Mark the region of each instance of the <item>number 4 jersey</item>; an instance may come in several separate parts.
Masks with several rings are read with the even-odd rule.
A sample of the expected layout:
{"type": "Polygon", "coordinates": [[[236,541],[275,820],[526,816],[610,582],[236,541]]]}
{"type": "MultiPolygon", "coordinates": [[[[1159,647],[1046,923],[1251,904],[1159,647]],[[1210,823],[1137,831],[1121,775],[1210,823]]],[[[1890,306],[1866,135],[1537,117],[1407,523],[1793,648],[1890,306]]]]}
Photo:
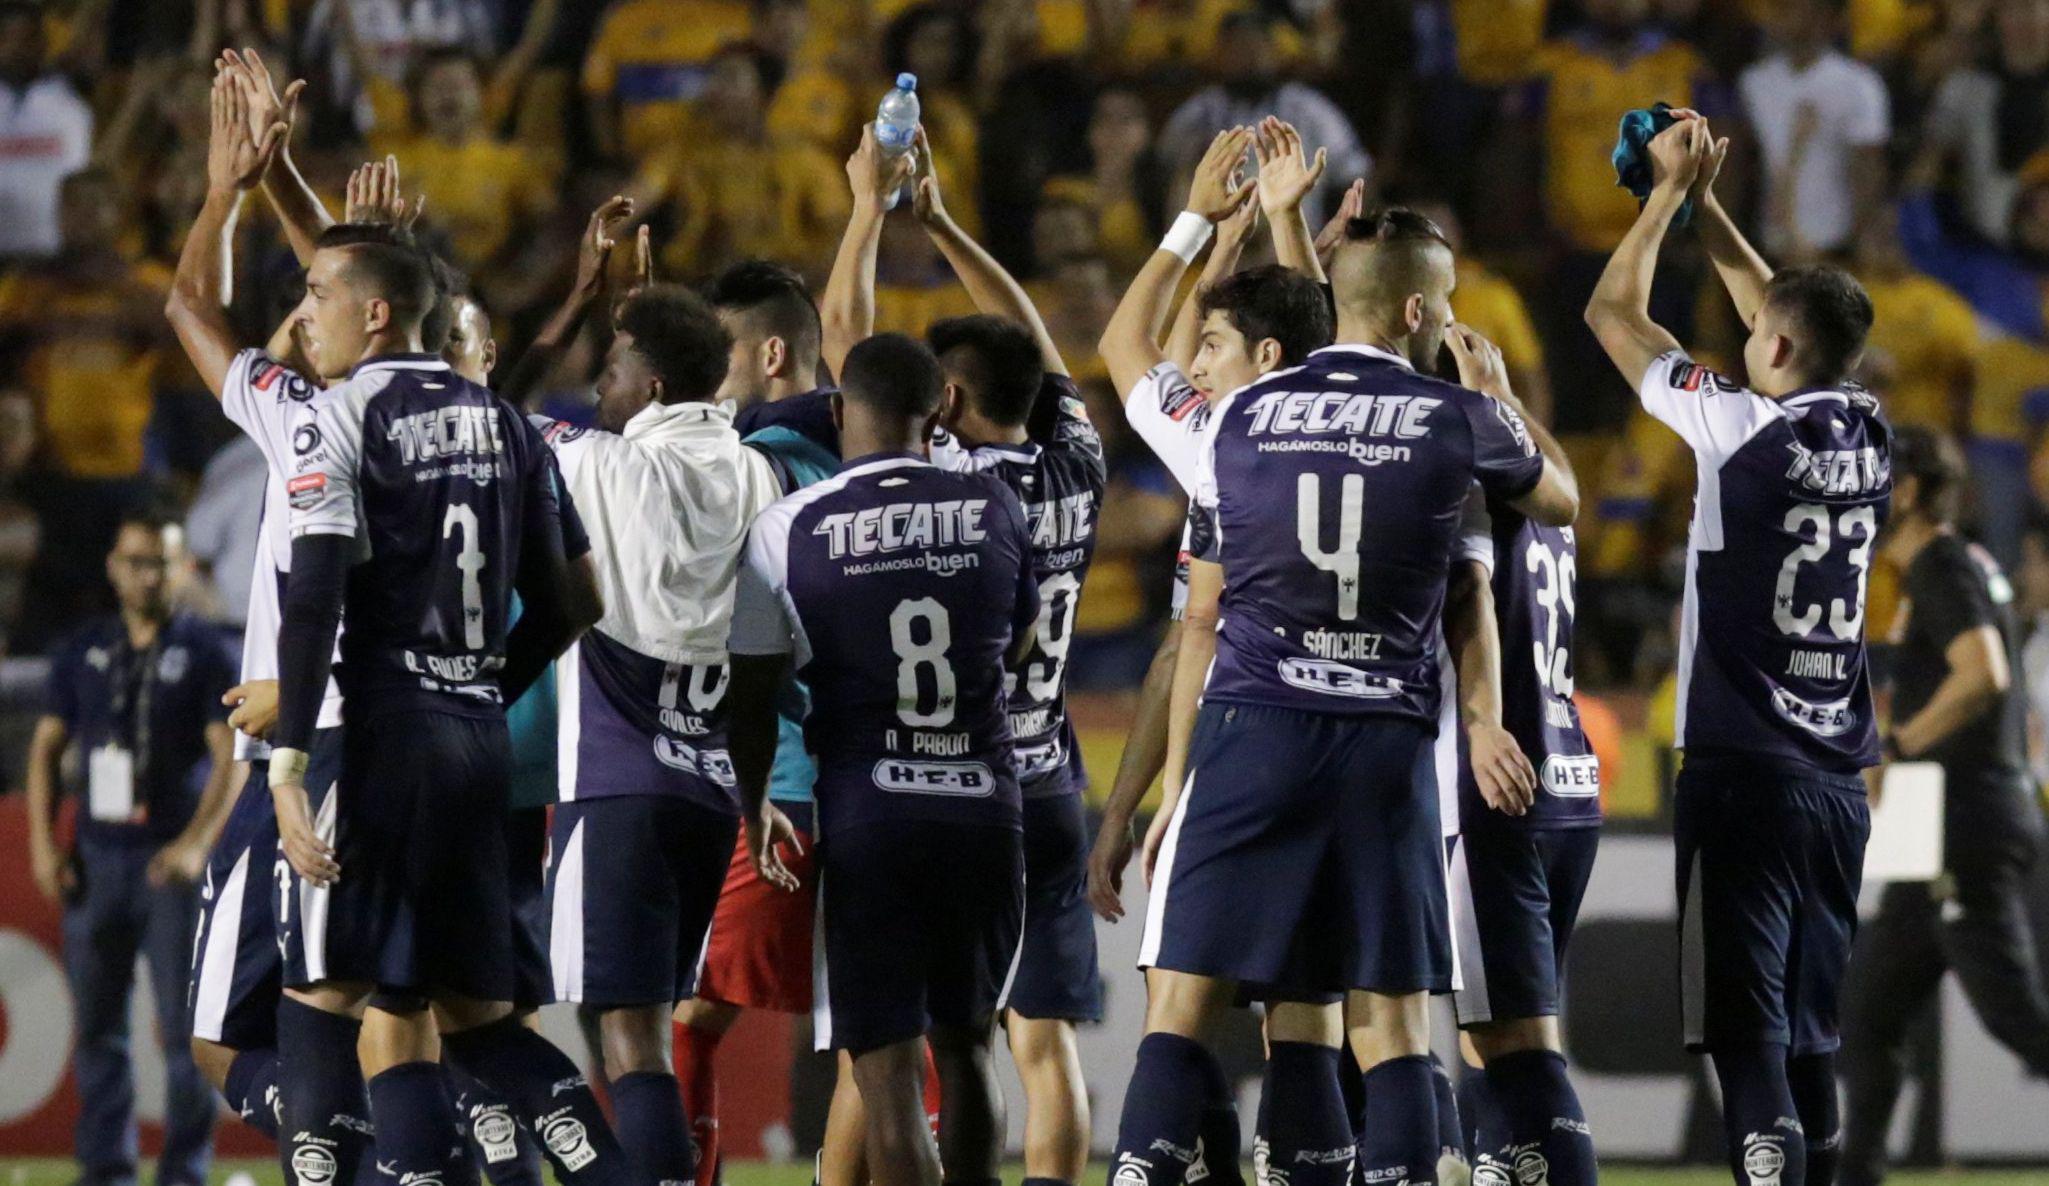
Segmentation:
{"type": "Polygon", "coordinates": [[[1878,751],[1865,649],[1864,610],[1867,573],[1891,492],[1890,430],[1870,394],[1855,388],[1801,391],[1776,400],[1747,391],[1674,350],[1653,362],[1639,391],[1646,410],[1680,434],[1696,453],[1698,486],[1690,533],[1678,671],[1677,746],[1689,752],[1717,751],[1806,768],[1848,772],[1875,763],[1878,751]]]}
{"type": "Polygon", "coordinates": [[[1046,444],[986,445],[969,450],[933,445],[933,461],[945,469],[995,476],[1016,493],[1023,504],[1031,534],[1033,577],[1038,586],[1040,607],[1030,647],[1015,658],[1008,681],[1008,703],[1015,748],[1014,764],[1026,798],[1050,797],[1080,789],[1070,769],[1076,746],[1064,699],[1065,668],[1081,589],[1095,546],[1097,516],[1106,479],[1101,440],[1088,419],[1078,393],[1067,376],[1047,374],[1039,399],[1041,406],[1052,405],[1053,424],[1046,444]]]}
{"type": "Polygon", "coordinates": [[[1040,605],[1025,512],[1016,495],[993,475],[947,472],[914,455],[882,454],[849,461],[837,475],[784,498],[765,511],[752,528],[736,595],[729,649],[735,655],[791,654],[812,696],[805,741],[820,766],[816,793],[822,833],[829,836],[856,826],[913,819],[1021,827],[1021,806],[1004,688],[1012,638],[1032,630],[1040,605]]]}

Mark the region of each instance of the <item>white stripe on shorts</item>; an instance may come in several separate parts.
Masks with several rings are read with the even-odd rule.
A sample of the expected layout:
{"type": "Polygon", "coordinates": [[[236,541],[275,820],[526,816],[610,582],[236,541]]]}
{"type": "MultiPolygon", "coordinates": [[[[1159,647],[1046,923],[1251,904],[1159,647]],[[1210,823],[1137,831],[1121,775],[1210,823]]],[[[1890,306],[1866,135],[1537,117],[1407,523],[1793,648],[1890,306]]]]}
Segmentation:
{"type": "MultiPolygon", "coordinates": [[[[331,896],[331,887],[317,885],[302,878],[295,878],[298,894],[299,937],[306,978],[310,984],[328,979],[325,948],[325,941],[331,896]]],[[[336,846],[338,803],[342,790],[338,779],[328,787],[314,821],[315,834],[330,848],[336,846]]],[[[280,844],[279,862],[285,860],[280,844]]]]}
{"type": "Polygon", "coordinates": [[[813,960],[812,962],[814,1050],[824,1052],[832,1050],[833,1033],[825,935],[826,894],[827,880],[822,866],[818,869],[814,911],[813,960]]]}
{"type": "Polygon", "coordinates": [[[1705,975],[1704,922],[1702,910],[1702,871],[1700,855],[1696,852],[1692,858],[1687,880],[1687,892],[1681,920],[1680,961],[1683,1041],[1690,1046],[1704,1042],[1705,1036],[1705,975]]]}
{"type": "Polygon", "coordinates": [[[1191,769],[1185,780],[1184,787],[1164,837],[1156,864],[1154,881],[1149,890],[1146,919],[1137,966],[1142,969],[1151,967],[1158,958],[1163,936],[1164,917],[1174,861],[1178,847],[1178,837],[1186,818],[1197,773],[1191,769]]]}
{"type": "Polygon", "coordinates": [[[550,905],[549,957],[555,994],[558,1001],[577,1003],[582,1000],[584,985],[585,940],[584,931],[584,821],[578,820],[571,831],[552,881],[553,896],[550,905]]]}
{"type": "Polygon", "coordinates": [[[1457,1022],[1462,1026],[1494,1021],[1472,891],[1466,844],[1462,838],[1454,842],[1448,877],[1454,964],[1454,1006],[1457,1022]]]}
{"type": "Polygon", "coordinates": [[[250,856],[246,847],[238,857],[224,882],[213,896],[206,918],[206,938],[197,960],[197,983],[194,995],[192,1026],[193,1037],[219,1043],[233,985],[250,856]]]}

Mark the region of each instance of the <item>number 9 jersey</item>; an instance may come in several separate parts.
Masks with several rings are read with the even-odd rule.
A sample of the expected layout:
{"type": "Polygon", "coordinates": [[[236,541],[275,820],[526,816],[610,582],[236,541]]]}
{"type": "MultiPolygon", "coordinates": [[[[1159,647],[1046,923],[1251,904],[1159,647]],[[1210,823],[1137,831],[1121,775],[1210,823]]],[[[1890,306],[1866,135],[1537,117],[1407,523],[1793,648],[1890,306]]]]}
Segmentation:
{"type": "Polygon", "coordinates": [[[1678,671],[1677,744],[1691,758],[1717,752],[1801,768],[1843,772],[1873,765],[1879,756],[1865,646],[1865,583],[1891,494],[1891,431],[1872,396],[1856,386],[1799,391],[1776,400],[1748,391],[1673,350],[1652,362],[1639,391],[1646,410],[1676,431],[1696,453],[1697,489],[1689,540],[1678,671]]]}

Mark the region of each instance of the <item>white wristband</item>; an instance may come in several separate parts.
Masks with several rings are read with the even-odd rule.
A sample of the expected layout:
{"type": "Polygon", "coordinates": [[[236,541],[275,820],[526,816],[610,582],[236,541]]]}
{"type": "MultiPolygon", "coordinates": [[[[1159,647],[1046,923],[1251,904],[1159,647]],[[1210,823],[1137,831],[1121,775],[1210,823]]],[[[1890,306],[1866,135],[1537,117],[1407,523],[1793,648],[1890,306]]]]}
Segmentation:
{"type": "Polygon", "coordinates": [[[1176,255],[1185,264],[1190,264],[1212,237],[1214,226],[1207,218],[1192,211],[1183,211],[1176,219],[1159,245],[1159,249],[1176,255]]]}
{"type": "Polygon", "coordinates": [[[268,773],[268,782],[271,787],[286,785],[303,785],[310,762],[310,755],[305,751],[281,746],[272,751],[268,773]]]}

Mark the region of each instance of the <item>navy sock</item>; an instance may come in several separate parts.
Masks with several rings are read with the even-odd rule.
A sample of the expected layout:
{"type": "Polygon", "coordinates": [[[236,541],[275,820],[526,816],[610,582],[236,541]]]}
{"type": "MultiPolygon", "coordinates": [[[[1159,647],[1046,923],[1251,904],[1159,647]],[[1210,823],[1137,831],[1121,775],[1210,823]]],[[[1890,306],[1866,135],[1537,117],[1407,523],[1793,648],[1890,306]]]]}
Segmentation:
{"type": "Polygon", "coordinates": [[[1437,1133],[1434,1072],[1428,1055],[1414,1055],[1385,1060],[1364,1074],[1365,1111],[1358,1151],[1359,1166],[1366,1182],[1391,1182],[1406,1179],[1410,1186],[1436,1183],[1437,1133]]]}
{"type": "Polygon", "coordinates": [[[395,1176],[400,1186],[428,1182],[450,1186],[475,1186],[477,1179],[457,1123],[455,1109],[443,1068],[437,1063],[417,1061],[390,1067],[369,1080],[368,1091],[378,1130],[377,1148],[380,1167],[395,1176]]]}
{"type": "Polygon", "coordinates": [[[1339,1081],[1347,1116],[1351,1119],[1355,1141],[1363,1135],[1363,1123],[1366,1106],[1364,1075],[1348,1045],[1341,1052],[1339,1063],[1339,1081]]]}
{"type": "Polygon", "coordinates": [[[1194,1176],[1206,1186],[1244,1186],[1240,1158],[1242,1140],[1236,1094],[1216,1057],[1205,1047],[1202,1052],[1203,1109],[1199,1128],[1197,1161],[1191,1168],[1191,1174],[1199,1167],[1202,1172],[1194,1176]]]}
{"type": "Polygon", "coordinates": [[[1725,1132],[1731,1171],[1738,1186],[1749,1186],[1751,1182],[1773,1181],[1779,1186],[1806,1186],[1805,1144],[1787,1075],[1787,1048],[1770,1044],[1729,1050],[1717,1049],[1711,1059],[1722,1090],[1725,1132]]]}
{"type": "Polygon", "coordinates": [[[1836,1054],[1832,1052],[1790,1056],[1787,1061],[1788,1082],[1805,1136],[1806,1186],[1834,1186],[1841,1157],[1841,1131],[1836,1073],[1836,1054]]]}
{"type": "Polygon", "coordinates": [[[1516,1179],[1533,1152],[1540,1161],[1552,1186],[1594,1186],[1597,1178],[1596,1156],[1583,1110],[1568,1079],[1566,1060],[1561,1053],[1545,1050],[1523,1050],[1491,1059],[1485,1071],[1491,1096],[1497,1101],[1506,1139],[1478,1150],[1483,1157],[1494,1159],[1516,1179]]]}
{"type": "Polygon", "coordinates": [[[279,1058],[274,1048],[239,1052],[232,1061],[223,1086],[223,1097],[244,1123],[275,1140],[279,1133],[279,1094],[278,1090],[279,1058]]]}
{"type": "Polygon", "coordinates": [[[458,1123],[468,1141],[471,1162],[496,1186],[544,1186],[540,1153],[532,1134],[519,1123],[508,1100],[473,1078],[444,1065],[453,1097],[458,1123]]]}
{"type": "Polygon", "coordinates": [[[1467,1148],[1472,1151],[1475,1160],[1508,1141],[1508,1128],[1485,1072],[1469,1070],[1459,1081],[1461,1116],[1464,1123],[1467,1148]]]}
{"type": "Polygon", "coordinates": [[[1146,1035],[1141,1042],[1125,1097],[1109,1179],[1114,1186],[1131,1180],[1133,1175],[1149,1186],[1178,1186],[1196,1156],[1204,1107],[1210,1096],[1209,1077],[1203,1064],[1215,1061],[1199,1041],[1175,1034],[1157,1032],[1146,1035]]]}
{"type": "Polygon", "coordinates": [[[590,1087],[573,1062],[550,1042],[511,1018],[444,1037],[444,1062],[499,1092],[540,1140],[544,1152],[563,1186],[639,1186],[590,1087]]]}
{"type": "Polygon", "coordinates": [[[1278,1170],[1282,1176],[1274,1179],[1298,1186],[1346,1186],[1357,1151],[1350,1117],[1346,1112],[1339,1070],[1341,1051],[1314,1043],[1279,1041],[1270,1043],[1262,1096],[1254,1161],[1259,1180],[1268,1180],[1266,1169],[1278,1170]]]}
{"type": "Polygon", "coordinates": [[[371,1156],[372,1128],[369,1102],[356,1052],[361,1023],[346,1016],[324,1012],[286,996],[280,1000],[277,1013],[280,1158],[286,1182],[309,1186],[354,1186],[360,1166],[371,1156]]]}
{"type": "Polygon", "coordinates": [[[689,1123],[684,1113],[678,1081],[673,1074],[635,1071],[612,1081],[609,1090],[619,1142],[640,1182],[658,1186],[677,1186],[692,1179],[693,1157],[689,1123]]]}
{"type": "Polygon", "coordinates": [[[1449,1157],[1461,1163],[1470,1163],[1462,1129],[1462,1123],[1456,1099],[1456,1088],[1448,1070],[1434,1052],[1430,1057],[1436,1106],[1439,1159],[1449,1157]]]}

